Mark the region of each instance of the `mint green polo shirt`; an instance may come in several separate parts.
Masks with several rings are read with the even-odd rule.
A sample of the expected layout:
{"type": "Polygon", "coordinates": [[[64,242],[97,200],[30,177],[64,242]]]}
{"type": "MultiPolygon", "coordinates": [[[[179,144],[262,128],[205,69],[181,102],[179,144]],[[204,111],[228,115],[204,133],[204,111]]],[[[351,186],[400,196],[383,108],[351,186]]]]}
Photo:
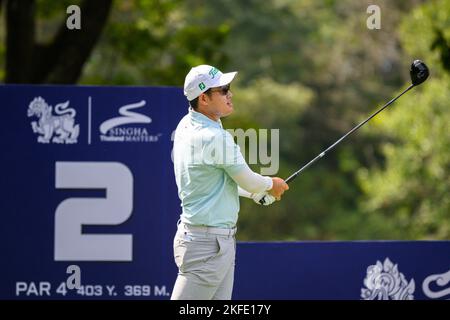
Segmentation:
{"type": "Polygon", "coordinates": [[[189,108],[189,112],[179,123],[175,132],[173,152],[173,157],[175,176],[182,208],[181,221],[190,224],[226,228],[234,227],[237,221],[239,209],[238,184],[230,177],[245,168],[246,164],[239,147],[234,141],[230,133],[223,129],[221,122],[212,120],[206,116],[189,108]]]}

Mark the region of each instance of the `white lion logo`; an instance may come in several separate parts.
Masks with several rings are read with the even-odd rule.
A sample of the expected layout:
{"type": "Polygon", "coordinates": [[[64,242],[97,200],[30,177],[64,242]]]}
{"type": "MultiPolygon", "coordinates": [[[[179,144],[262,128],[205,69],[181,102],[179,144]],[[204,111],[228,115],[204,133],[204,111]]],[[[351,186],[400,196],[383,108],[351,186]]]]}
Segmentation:
{"type": "Polygon", "coordinates": [[[76,112],[73,108],[65,109],[69,106],[69,101],[55,105],[55,112],[57,116],[52,115],[52,107],[48,105],[42,97],[36,97],[29,105],[27,115],[30,117],[35,116],[39,118],[38,124],[35,120],[31,123],[33,132],[40,134],[38,137],[37,141],[41,143],[49,143],[51,138],[53,137],[52,142],[57,143],[67,143],[65,144],[77,143],[77,139],[79,134],[79,125],[74,125],[76,112]]]}
{"type": "Polygon", "coordinates": [[[381,261],[377,261],[376,265],[372,265],[367,268],[367,274],[363,284],[367,287],[361,289],[361,297],[365,300],[413,300],[414,298],[413,294],[415,290],[415,283],[413,278],[408,284],[403,274],[398,271],[397,264],[394,265],[387,257],[382,265],[381,261]]]}

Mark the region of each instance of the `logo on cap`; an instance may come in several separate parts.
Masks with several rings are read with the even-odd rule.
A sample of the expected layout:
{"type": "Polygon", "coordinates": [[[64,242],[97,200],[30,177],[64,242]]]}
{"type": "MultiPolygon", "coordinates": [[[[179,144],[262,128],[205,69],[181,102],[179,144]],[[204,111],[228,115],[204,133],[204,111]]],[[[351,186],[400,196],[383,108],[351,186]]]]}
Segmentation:
{"type": "Polygon", "coordinates": [[[199,86],[200,90],[201,90],[205,89],[206,86],[205,85],[202,81],[198,86],[199,86]]]}
{"type": "Polygon", "coordinates": [[[215,75],[220,71],[216,68],[214,67],[209,71],[209,75],[210,74],[212,79],[214,79],[215,75]]]}

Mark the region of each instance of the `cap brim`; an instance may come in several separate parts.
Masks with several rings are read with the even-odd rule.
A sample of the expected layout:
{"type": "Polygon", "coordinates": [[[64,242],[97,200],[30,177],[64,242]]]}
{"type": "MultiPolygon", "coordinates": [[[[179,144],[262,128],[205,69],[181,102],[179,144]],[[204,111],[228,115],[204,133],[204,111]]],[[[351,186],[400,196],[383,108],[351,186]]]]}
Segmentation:
{"type": "Polygon", "coordinates": [[[220,80],[218,86],[223,86],[228,84],[231,83],[235,76],[236,76],[237,72],[230,72],[228,73],[224,73],[220,78],[220,80]]]}

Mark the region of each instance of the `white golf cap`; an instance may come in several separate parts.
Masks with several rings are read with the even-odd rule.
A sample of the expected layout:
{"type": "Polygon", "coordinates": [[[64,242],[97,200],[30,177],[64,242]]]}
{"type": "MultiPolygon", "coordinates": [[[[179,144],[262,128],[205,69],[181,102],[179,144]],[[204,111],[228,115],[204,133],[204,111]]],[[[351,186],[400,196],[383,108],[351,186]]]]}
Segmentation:
{"type": "Polygon", "coordinates": [[[191,69],[187,75],[185,79],[184,88],[184,94],[190,102],[196,98],[202,93],[211,88],[223,86],[229,84],[234,78],[237,72],[223,73],[218,69],[212,66],[208,65],[200,65],[191,69]]]}

